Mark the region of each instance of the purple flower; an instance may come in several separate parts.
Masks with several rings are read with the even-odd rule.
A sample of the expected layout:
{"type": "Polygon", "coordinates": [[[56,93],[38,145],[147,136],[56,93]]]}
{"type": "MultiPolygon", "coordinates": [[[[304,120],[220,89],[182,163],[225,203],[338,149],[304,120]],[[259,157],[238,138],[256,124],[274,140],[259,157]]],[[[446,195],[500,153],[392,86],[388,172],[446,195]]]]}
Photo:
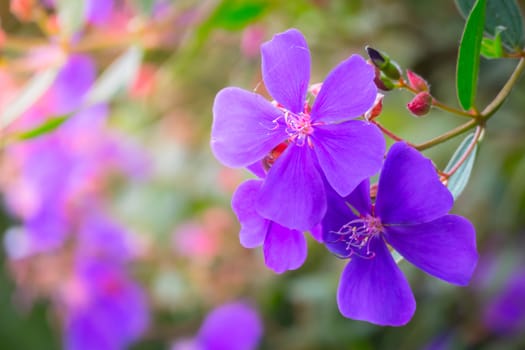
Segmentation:
{"type": "Polygon", "coordinates": [[[265,262],[268,267],[277,273],[282,273],[288,270],[293,270],[299,268],[305,261],[307,254],[307,244],[303,233],[297,230],[289,229],[277,223],[260,216],[255,209],[255,205],[259,191],[263,185],[263,180],[248,180],[239,186],[232,198],[232,207],[238,218],[241,224],[240,237],[241,244],[246,248],[254,248],[263,245],[263,250],[265,262]]]}
{"type": "Polygon", "coordinates": [[[297,29],[290,29],[262,45],[262,72],[265,86],[277,103],[271,103],[258,94],[233,87],[225,88],[217,94],[213,109],[214,118],[211,136],[211,147],[214,154],[223,164],[233,167],[247,167],[263,160],[269,170],[258,194],[254,205],[260,215],[287,228],[302,231],[310,229],[320,222],[326,211],[326,197],[323,178],[342,196],[348,195],[361,181],[377,172],[381,165],[385,147],[383,136],[376,126],[363,121],[349,120],[361,116],[373,105],[377,92],[374,82],[374,69],[360,56],[354,55],[341,63],[327,76],[311,108],[307,102],[307,94],[310,75],[310,53],[305,39],[297,29]]]}
{"type": "Polygon", "coordinates": [[[86,17],[88,21],[94,24],[99,25],[106,23],[111,17],[115,5],[113,0],[90,0],[86,2],[86,17]]]}
{"type": "Polygon", "coordinates": [[[73,232],[87,212],[95,211],[100,199],[99,185],[109,173],[117,170],[130,175],[140,177],[144,172],[145,164],[139,164],[145,157],[124,143],[125,139],[120,139],[110,133],[105,124],[108,109],[103,105],[96,105],[83,110],[70,117],[58,130],[38,138],[10,146],[6,151],[6,161],[3,165],[11,169],[16,176],[12,176],[3,186],[8,209],[22,219],[25,233],[27,233],[30,253],[48,251],[59,248],[73,232]]]}
{"type": "Polygon", "coordinates": [[[80,259],[77,264],[75,277],[66,288],[63,295],[66,308],[65,341],[65,348],[71,350],[93,349],[106,350],[117,350],[126,348],[143,334],[149,322],[149,318],[145,295],[138,285],[128,277],[120,265],[88,259],[80,259]]]}
{"type": "Polygon", "coordinates": [[[243,302],[232,302],[216,308],[208,314],[195,338],[178,341],[172,346],[171,350],[251,350],[256,349],[263,333],[263,326],[260,317],[254,308],[243,302]]]}
{"type": "Polygon", "coordinates": [[[462,285],[468,284],[478,259],[474,226],[463,217],[447,214],[453,205],[453,199],[449,191],[439,180],[431,161],[406,144],[399,141],[391,147],[380,176],[375,204],[371,203],[368,181],[364,181],[352,194],[345,198],[340,197],[332,191],[329,195],[327,214],[323,221],[323,238],[330,250],[343,258],[351,258],[342,274],[338,290],[338,305],[342,314],[346,317],[382,325],[400,326],[406,324],[411,318],[415,310],[415,301],[406,278],[396,264],[389,250],[390,245],[407,260],[429,274],[453,284],[462,285]]]}

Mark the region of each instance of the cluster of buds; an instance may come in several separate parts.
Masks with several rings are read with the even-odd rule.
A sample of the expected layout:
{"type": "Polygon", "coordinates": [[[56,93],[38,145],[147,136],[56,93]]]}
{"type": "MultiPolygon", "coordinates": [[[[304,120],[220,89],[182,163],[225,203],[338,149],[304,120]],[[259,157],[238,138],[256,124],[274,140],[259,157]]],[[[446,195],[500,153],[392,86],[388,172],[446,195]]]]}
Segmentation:
{"type": "Polygon", "coordinates": [[[426,80],[417,74],[409,70],[406,71],[407,81],[403,81],[402,72],[398,64],[394,61],[386,54],[368,46],[367,45],[366,50],[370,59],[370,62],[374,65],[376,74],[375,79],[376,86],[381,90],[388,91],[401,86],[407,86],[412,91],[416,93],[413,99],[407,104],[407,108],[414,116],[419,117],[428,114],[433,104],[433,98],[429,91],[429,85],[426,80]]]}

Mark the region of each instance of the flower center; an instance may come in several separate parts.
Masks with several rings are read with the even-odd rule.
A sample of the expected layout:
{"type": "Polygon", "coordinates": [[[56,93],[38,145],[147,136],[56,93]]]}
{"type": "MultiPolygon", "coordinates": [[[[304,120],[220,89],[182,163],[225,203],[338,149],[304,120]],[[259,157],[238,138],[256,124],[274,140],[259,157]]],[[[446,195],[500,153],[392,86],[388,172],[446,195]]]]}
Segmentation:
{"type": "Polygon", "coordinates": [[[384,230],[380,219],[370,215],[365,216],[351,221],[342,226],[335,234],[341,235],[340,241],[345,242],[347,251],[349,252],[348,257],[355,255],[364,258],[373,258],[376,254],[370,250],[370,244],[372,239],[379,236],[384,230]]]}
{"type": "Polygon", "coordinates": [[[297,114],[287,111],[285,111],[284,116],[285,121],[287,126],[286,131],[290,137],[290,141],[294,142],[299,146],[303,146],[307,141],[308,136],[313,133],[314,130],[310,115],[308,113],[304,112],[297,114]]]}

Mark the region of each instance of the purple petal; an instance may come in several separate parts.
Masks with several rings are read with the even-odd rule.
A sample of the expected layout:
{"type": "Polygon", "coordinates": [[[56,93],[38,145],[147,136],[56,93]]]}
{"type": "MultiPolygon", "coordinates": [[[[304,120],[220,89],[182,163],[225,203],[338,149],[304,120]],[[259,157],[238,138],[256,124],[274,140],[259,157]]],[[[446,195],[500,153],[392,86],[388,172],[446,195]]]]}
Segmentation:
{"type": "Polygon", "coordinates": [[[326,211],[326,201],[324,187],[321,176],[316,168],[311,150],[308,146],[301,146],[290,145],[274,164],[268,173],[260,192],[256,210],[264,217],[291,229],[296,229],[300,231],[307,231],[320,223],[326,211]]]}
{"type": "Polygon", "coordinates": [[[197,342],[200,346],[199,349],[230,350],[252,350],[256,349],[263,332],[263,326],[260,317],[255,309],[246,303],[242,302],[233,302],[216,308],[208,314],[199,331],[196,338],[197,342]]]}
{"type": "Polygon", "coordinates": [[[362,115],[373,106],[377,93],[377,89],[374,80],[375,75],[374,70],[360,55],[353,55],[341,63],[331,71],[323,83],[322,87],[312,107],[311,115],[313,120],[327,122],[335,122],[350,118],[354,118],[362,115]]]}
{"type": "Polygon", "coordinates": [[[398,142],[392,146],[388,154],[380,176],[377,195],[376,210],[377,216],[381,218],[382,222],[388,224],[418,224],[434,220],[448,213],[453,205],[453,197],[445,186],[440,182],[432,162],[417,151],[403,142],[398,142]]]}
{"type": "Polygon", "coordinates": [[[338,290],[338,308],[345,317],[353,319],[367,321],[378,325],[401,326],[407,323],[412,317],[415,311],[415,300],[405,277],[393,260],[384,242],[379,239],[373,239],[371,243],[371,249],[376,254],[374,258],[368,259],[354,257],[345,268],[342,274],[338,290]]]}
{"type": "Polygon", "coordinates": [[[418,225],[398,226],[392,226],[386,227],[386,239],[405,259],[429,274],[454,284],[461,285],[467,285],[471,278],[478,260],[476,245],[475,229],[469,221],[462,217],[454,215],[447,215],[433,221],[418,225]]]}
{"type": "Polygon", "coordinates": [[[211,136],[211,149],[219,161],[228,166],[235,167],[248,166],[262,159],[276,146],[287,138],[285,127],[280,125],[277,120],[283,113],[261,96],[238,88],[231,87],[221,90],[216,96],[213,108],[213,120],[211,136]]]}
{"type": "Polygon", "coordinates": [[[346,196],[362,181],[378,172],[382,165],[385,149],[385,141],[383,135],[375,125],[360,121],[349,121],[339,124],[324,125],[316,127],[313,135],[314,143],[314,149],[321,167],[331,187],[342,196],[346,196]]]}
{"type": "Polygon", "coordinates": [[[269,221],[261,217],[255,210],[255,202],[263,182],[259,180],[248,180],[240,185],[232,196],[232,208],[236,215],[241,225],[241,229],[239,235],[241,245],[246,248],[252,248],[260,246],[263,244],[269,224],[269,221]]]}
{"type": "Polygon", "coordinates": [[[261,160],[258,161],[246,167],[246,168],[256,176],[260,178],[265,178],[266,176],[266,172],[263,165],[263,161],[261,160]]]}
{"type": "Polygon", "coordinates": [[[262,73],[264,82],[267,89],[273,98],[291,112],[298,113],[303,110],[310,77],[310,53],[304,36],[296,29],[291,29],[282,33],[275,35],[272,40],[265,43],[261,46],[262,60],[262,73]]]}
{"type": "Polygon", "coordinates": [[[310,230],[310,233],[313,238],[318,242],[320,243],[324,243],[323,238],[322,224],[318,224],[310,230]]]}
{"type": "Polygon", "coordinates": [[[282,273],[288,270],[294,270],[300,267],[306,259],[307,253],[307,245],[304,235],[300,231],[288,229],[276,223],[272,222],[264,243],[264,252],[265,262],[268,267],[277,273],[282,273]]]}
{"type": "Polygon", "coordinates": [[[328,249],[334,254],[340,257],[345,258],[349,257],[351,251],[347,249],[347,245],[342,235],[337,233],[347,223],[358,218],[351,208],[352,206],[362,217],[370,213],[371,205],[369,190],[369,181],[365,180],[348,196],[344,198],[340,196],[331,188],[326,188],[327,198],[327,212],[322,221],[323,235],[323,241],[328,249]]]}
{"type": "Polygon", "coordinates": [[[59,73],[55,81],[54,86],[57,96],[57,104],[55,113],[59,114],[64,113],[68,113],[79,106],[85,94],[89,89],[93,83],[96,77],[96,70],[94,62],[89,56],[79,55],[72,55],[68,60],[59,73]]]}
{"type": "Polygon", "coordinates": [[[83,259],[78,262],[76,268],[78,288],[65,289],[64,300],[67,306],[65,328],[65,349],[122,349],[127,348],[144,333],[149,323],[148,307],[145,294],[138,284],[129,278],[120,264],[113,265],[109,263],[95,260],[83,259]],[[79,298],[78,291],[82,291],[83,298],[79,298]]]}
{"type": "Polygon", "coordinates": [[[86,17],[89,22],[96,24],[103,24],[108,21],[111,17],[114,7],[114,0],[91,0],[86,2],[86,17]]]}

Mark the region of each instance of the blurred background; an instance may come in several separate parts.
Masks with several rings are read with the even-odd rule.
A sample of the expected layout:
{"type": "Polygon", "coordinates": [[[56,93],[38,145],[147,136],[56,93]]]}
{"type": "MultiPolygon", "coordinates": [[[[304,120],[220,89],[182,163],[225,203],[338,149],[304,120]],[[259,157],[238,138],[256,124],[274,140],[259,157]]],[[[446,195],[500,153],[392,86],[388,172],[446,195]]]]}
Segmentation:
{"type": "MultiPolygon", "coordinates": [[[[171,349],[182,339],[195,337],[208,312],[223,304],[241,299],[257,311],[264,328],[258,349],[525,349],[525,142],[525,81],[520,81],[501,110],[489,121],[468,186],[455,204],[454,212],[470,219],[477,229],[480,262],[471,286],[459,288],[431,278],[404,261],[399,264],[411,283],[417,302],[417,313],[408,325],[400,328],[382,327],[343,318],[336,307],[336,288],[345,261],[333,257],[322,245],[309,238],[309,253],[305,266],[278,276],[265,267],[260,249],[245,250],[238,242],[238,224],[229,203],[236,186],[251,176],[247,171],[225,168],[214,159],[208,147],[214,96],[224,86],[238,86],[251,91],[261,84],[259,45],[277,33],[295,26],[306,36],[312,55],[312,83],[320,82],[337,63],[354,53],[365,55],[366,44],[386,52],[400,65],[426,78],[435,97],[455,107],[455,60],[464,22],[453,1],[379,0],[223,1],[115,0],[99,1],[5,0],[0,2],[0,41],[1,195],[0,342],[1,349],[171,349]]],[[[434,109],[426,118],[413,118],[405,107],[412,97],[408,91],[386,92],[380,122],[409,141],[420,143],[463,123],[464,119],[434,109]]],[[[491,101],[511,73],[516,60],[482,60],[477,106],[481,109],[491,101]]],[[[443,169],[465,135],[424,152],[443,169]]]]}

